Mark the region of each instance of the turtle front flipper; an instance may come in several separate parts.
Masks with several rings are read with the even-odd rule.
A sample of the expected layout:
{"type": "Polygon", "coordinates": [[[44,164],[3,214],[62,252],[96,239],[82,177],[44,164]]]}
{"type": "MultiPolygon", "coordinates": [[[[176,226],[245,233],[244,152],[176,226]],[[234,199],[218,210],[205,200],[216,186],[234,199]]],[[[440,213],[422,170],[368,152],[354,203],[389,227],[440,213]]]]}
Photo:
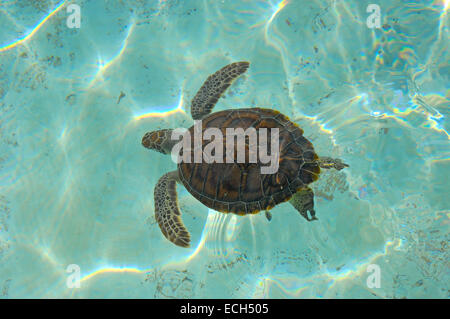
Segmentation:
{"type": "Polygon", "coordinates": [[[346,167],[349,167],[349,165],[342,162],[343,161],[339,159],[335,159],[328,157],[320,157],[318,160],[319,166],[322,168],[329,169],[334,168],[337,170],[341,170],[346,167]]]}
{"type": "Polygon", "coordinates": [[[178,179],[178,171],[172,171],[162,176],[159,180],[154,191],[155,213],[155,217],[164,236],[176,245],[183,247],[189,247],[190,243],[190,235],[183,223],[181,219],[181,213],[179,209],[177,200],[176,183],[178,179]]]}
{"type": "Polygon", "coordinates": [[[192,100],[191,109],[191,115],[194,120],[200,120],[210,113],[220,97],[236,78],[247,70],[249,66],[249,62],[235,62],[224,67],[215,73],[209,76],[192,100]]]}
{"type": "Polygon", "coordinates": [[[307,187],[302,189],[293,195],[289,202],[290,202],[293,207],[308,221],[318,220],[315,216],[314,203],[314,194],[311,188],[307,187]],[[308,216],[308,210],[310,213],[311,217],[308,216]]]}

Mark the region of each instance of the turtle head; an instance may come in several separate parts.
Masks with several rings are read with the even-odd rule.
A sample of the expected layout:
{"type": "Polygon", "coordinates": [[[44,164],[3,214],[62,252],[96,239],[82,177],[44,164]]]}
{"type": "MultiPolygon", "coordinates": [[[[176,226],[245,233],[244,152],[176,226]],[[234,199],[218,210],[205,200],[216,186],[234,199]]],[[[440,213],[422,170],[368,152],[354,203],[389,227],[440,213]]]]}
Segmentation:
{"type": "Polygon", "coordinates": [[[171,139],[171,135],[172,131],[171,129],[164,129],[158,130],[148,132],[143,136],[142,141],[142,145],[148,149],[152,149],[164,154],[170,154],[172,150],[174,143],[171,139]]]}

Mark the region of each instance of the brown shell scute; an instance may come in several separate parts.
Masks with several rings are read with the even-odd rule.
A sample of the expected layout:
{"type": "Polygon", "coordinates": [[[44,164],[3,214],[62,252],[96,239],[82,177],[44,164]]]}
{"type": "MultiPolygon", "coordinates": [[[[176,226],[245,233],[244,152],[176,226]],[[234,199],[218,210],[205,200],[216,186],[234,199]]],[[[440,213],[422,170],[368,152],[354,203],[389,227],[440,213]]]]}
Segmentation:
{"type": "MultiPolygon", "coordinates": [[[[212,127],[221,129],[223,136],[224,149],[223,153],[225,157],[226,133],[226,128],[244,128],[253,127],[257,129],[264,128],[279,128],[279,140],[280,154],[278,171],[274,174],[261,174],[261,167],[270,164],[254,163],[234,163],[217,163],[179,163],[178,168],[179,176],[185,187],[201,202],[208,207],[225,213],[230,212],[242,215],[259,212],[261,210],[269,209],[282,202],[289,200],[291,196],[299,190],[317,179],[320,172],[316,154],[312,145],[303,135],[303,131],[283,114],[270,109],[253,108],[245,109],[229,110],[213,113],[202,120],[203,130],[212,127]]],[[[202,144],[204,148],[211,141],[205,140],[202,144]]],[[[191,126],[190,130],[192,138],[195,130],[191,126]]],[[[237,152],[235,147],[235,158],[237,152]]],[[[248,157],[246,153],[246,161],[248,157]]]]}

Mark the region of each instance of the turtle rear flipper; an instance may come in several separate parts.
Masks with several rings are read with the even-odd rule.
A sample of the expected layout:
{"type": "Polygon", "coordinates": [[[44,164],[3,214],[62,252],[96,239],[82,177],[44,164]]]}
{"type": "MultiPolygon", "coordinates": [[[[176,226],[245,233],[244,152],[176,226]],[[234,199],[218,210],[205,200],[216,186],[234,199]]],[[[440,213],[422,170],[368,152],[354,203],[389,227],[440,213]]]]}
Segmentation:
{"type": "Polygon", "coordinates": [[[300,190],[292,196],[291,200],[289,201],[294,208],[308,221],[318,220],[315,215],[314,204],[314,194],[311,188],[307,187],[300,190]],[[311,217],[308,216],[308,210],[310,213],[311,217]]]}
{"type": "Polygon", "coordinates": [[[220,97],[237,77],[246,71],[249,66],[249,62],[235,62],[224,67],[208,77],[193,99],[191,106],[191,115],[194,120],[200,120],[210,113],[220,97]]]}
{"type": "Polygon", "coordinates": [[[183,223],[181,219],[181,213],[179,209],[177,200],[176,183],[178,179],[178,175],[177,171],[173,171],[164,175],[159,179],[154,191],[155,211],[155,218],[159,225],[161,230],[165,237],[175,244],[182,247],[189,247],[190,243],[190,235],[183,223]]]}

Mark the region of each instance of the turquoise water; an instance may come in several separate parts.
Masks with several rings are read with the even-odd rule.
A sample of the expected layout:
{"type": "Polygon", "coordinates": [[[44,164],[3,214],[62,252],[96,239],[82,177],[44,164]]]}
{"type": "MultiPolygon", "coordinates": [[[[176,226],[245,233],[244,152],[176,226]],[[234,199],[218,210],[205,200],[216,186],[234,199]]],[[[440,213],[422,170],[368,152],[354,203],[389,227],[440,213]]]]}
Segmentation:
{"type": "Polygon", "coordinates": [[[296,0],[284,1],[100,1],[76,0],[81,16],[80,28],[68,28],[67,2],[47,1],[0,1],[0,18],[0,297],[5,298],[438,298],[449,298],[449,256],[450,128],[449,1],[379,1],[381,28],[367,27],[369,1],[296,0]],[[287,202],[272,209],[273,219],[269,223],[263,214],[242,217],[222,214],[203,207],[181,186],[177,187],[184,221],[192,235],[191,249],[178,248],[163,237],[154,217],[153,189],[160,175],[176,168],[171,158],[141,147],[143,133],[158,128],[188,127],[194,123],[189,114],[190,101],[208,75],[234,61],[251,61],[250,70],[232,85],[214,110],[256,106],[278,109],[301,126],[319,154],[341,158],[351,166],[341,171],[325,171],[313,185],[318,221],[308,224],[287,202]],[[378,274],[379,285],[367,284],[370,276],[378,274]],[[79,289],[75,284],[79,269],[79,289]]]}

